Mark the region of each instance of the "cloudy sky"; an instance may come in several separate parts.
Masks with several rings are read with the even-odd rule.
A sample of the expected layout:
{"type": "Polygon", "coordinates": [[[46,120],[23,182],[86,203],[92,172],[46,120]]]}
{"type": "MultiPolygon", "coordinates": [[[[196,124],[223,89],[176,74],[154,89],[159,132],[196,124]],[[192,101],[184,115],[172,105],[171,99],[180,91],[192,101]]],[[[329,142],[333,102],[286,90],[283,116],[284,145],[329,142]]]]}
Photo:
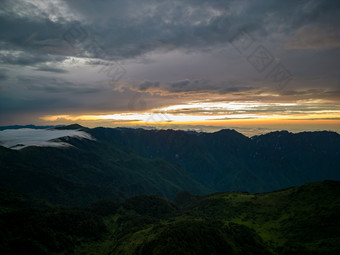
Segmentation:
{"type": "Polygon", "coordinates": [[[290,0],[285,1],[249,0],[126,0],[122,1],[110,0],[27,0],[7,1],[1,0],[0,5],[0,125],[23,124],[34,124],[47,125],[77,123],[87,126],[150,126],[210,130],[222,128],[234,128],[251,132],[261,130],[285,129],[292,130],[340,130],[340,1],[310,0],[306,1],[290,0]]]}

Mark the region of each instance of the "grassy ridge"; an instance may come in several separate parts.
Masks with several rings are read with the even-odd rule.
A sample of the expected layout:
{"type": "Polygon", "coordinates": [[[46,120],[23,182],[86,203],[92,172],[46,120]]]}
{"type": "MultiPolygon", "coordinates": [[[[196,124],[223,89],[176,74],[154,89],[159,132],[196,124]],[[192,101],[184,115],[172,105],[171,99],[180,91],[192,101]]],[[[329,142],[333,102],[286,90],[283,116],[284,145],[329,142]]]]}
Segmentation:
{"type": "Polygon", "coordinates": [[[128,255],[161,254],[245,254],[275,254],[280,255],[293,254],[340,254],[340,237],[339,233],[340,223],[340,182],[332,181],[325,181],[268,193],[252,194],[238,192],[218,193],[206,196],[194,196],[186,192],[180,193],[173,202],[153,195],[143,195],[130,198],[120,203],[105,200],[99,201],[86,208],[64,208],[54,207],[16,193],[5,192],[9,198],[1,200],[0,221],[1,232],[0,237],[0,254],[72,254],[124,254],[128,255]]]}
{"type": "Polygon", "coordinates": [[[267,243],[271,249],[293,247],[298,246],[302,243],[305,248],[325,254],[336,250],[340,251],[340,238],[339,234],[340,220],[339,214],[340,210],[340,187],[339,182],[331,181],[327,181],[320,183],[313,183],[301,186],[273,192],[261,194],[231,193],[223,193],[207,196],[188,206],[186,208],[198,214],[229,222],[233,222],[247,226],[255,230],[267,243]]]}

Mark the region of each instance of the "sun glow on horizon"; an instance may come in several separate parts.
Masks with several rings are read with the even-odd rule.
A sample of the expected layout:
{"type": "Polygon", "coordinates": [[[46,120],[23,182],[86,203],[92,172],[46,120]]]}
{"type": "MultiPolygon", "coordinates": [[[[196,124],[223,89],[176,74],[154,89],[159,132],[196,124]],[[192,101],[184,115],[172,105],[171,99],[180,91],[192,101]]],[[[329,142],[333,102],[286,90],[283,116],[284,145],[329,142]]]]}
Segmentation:
{"type": "Polygon", "coordinates": [[[224,125],[231,122],[248,123],[270,123],[286,121],[317,121],[326,121],[337,123],[340,121],[340,106],[334,106],[326,107],[322,105],[290,103],[271,103],[249,102],[235,102],[225,103],[205,102],[201,103],[195,102],[194,103],[182,104],[158,108],[143,112],[125,112],[110,114],[103,113],[99,114],[69,115],[50,115],[41,117],[43,121],[53,122],[65,120],[70,121],[110,121],[120,123],[137,125],[154,124],[170,124],[186,125],[195,124],[218,125],[224,125]]]}

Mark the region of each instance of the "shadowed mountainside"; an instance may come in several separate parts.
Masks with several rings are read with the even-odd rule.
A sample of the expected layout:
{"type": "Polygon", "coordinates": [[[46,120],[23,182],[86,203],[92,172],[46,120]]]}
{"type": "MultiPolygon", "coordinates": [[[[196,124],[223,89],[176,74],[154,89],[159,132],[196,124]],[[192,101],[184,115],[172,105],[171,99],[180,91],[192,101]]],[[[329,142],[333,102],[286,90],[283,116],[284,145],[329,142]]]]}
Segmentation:
{"type": "Polygon", "coordinates": [[[127,197],[142,194],[153,194],[173,199],[179,191],[186,190],[195,194],[206,194],[214,192],[233,191],[264,192],[303,184],[307,182],[329,179],[340,180],[340,135],[332,132],[307,132],[294,134],[283,131],[249,138],[233,130],[223,130],[213,133],[202,133],[168,130],[152,130],[117,128],[97,128],[91,129],[76,124],[56,129],[77,129],[91,134],[94,140],[67,137],[56,139],[71,145],[67,147],[29,147],[19,150],[11,150],[0,146],[0,187],[30,194],[60,205],[74,205],[85,206],[101,198],[111,199],[118,202],[127,197]]]}
{"type": "Polygon", "coordinates": [[[139,154],[150,159],[160,158],[182,166],[190,175],[194,179],[209,189],[215,191],[231,191],[238,190],[252,192],[261,192],[299,185],[308,182],[329,179],[340,180],[340,135],[333,132],[306,132],[295,134],[286,131],[276,132],[249,138],[233,130],[223,130],[213,133],[199,133],[169,130],[153,130],[118,128],[113,129],[103,128],[95,128],[89,132],[101,140],[111,141],[132,149],[139,154]]]}
{"type": "Polygon", "coordinates": [[[334,255],[340,252],[340,238],[339,234],[340,220],[339,216],[340,206],[340,182],[332,181],[324,181],[267,193],[253,194],[238,192],[217,193],[205,196],[192,195],[187,192],[181,192],[173,202],[154,195],[142,195],[130,198],[120,203],[115,203],[109,200],[98,201],[86,208],[62,208],[49,205],[40,200],[10,191],[1,190],[1,194],[7,194],[8,198],[0,200],[0,254],[18,255],[25,254],[123,254],[127,255],[148,254],[186,254],[199,255],[203,254],[262,255],[311,255],[334,255]]]}

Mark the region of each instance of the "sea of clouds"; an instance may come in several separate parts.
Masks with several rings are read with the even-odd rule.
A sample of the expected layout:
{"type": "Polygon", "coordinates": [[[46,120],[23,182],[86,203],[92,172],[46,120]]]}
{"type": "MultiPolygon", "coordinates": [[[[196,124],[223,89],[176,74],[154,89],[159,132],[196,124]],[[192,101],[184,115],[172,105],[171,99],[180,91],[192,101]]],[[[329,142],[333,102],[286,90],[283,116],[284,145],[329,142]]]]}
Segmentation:
{"type": "Polygon", "coordinates": [[[8,148],[15,149],[21,149],[29,146],[52,147],[61,147],[70,146],[70,144],[61,141],[55,140],[63,137],[75,137],[81,139],[85,139],[94,140],[94,138],[89,134],[83,131],[75,130],[67,130],[45,129],[34,129],[24,128],[22,129],[9,129],[0,131],[0,145],[8,148]]]}

